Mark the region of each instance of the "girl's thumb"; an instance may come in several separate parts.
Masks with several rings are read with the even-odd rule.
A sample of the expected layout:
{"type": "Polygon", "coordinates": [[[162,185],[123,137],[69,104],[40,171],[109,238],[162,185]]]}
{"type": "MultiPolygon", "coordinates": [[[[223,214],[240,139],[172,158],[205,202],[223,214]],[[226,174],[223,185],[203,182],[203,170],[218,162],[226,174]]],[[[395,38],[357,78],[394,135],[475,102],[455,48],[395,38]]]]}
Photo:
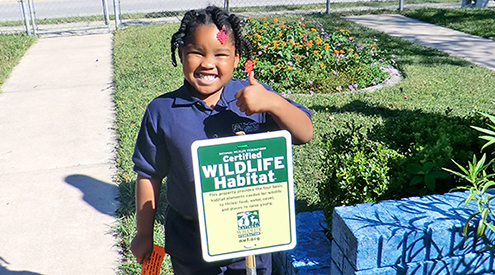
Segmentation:
{"type": "Polygon", "coordinates": [[[257,80],[254,77],[254,72],[250,72],[248,78],[250,85],[254,85],[259,84],[257,80]]]}

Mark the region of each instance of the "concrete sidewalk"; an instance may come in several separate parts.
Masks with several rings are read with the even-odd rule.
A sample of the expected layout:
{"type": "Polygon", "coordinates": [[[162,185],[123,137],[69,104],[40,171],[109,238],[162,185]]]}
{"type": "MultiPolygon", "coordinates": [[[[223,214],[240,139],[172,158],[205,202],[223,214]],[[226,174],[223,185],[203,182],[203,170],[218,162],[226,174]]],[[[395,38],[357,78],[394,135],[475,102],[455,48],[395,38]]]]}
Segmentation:
{"type": "Polygon", "coordinates": [[[495,70],[495,41],[483,38],[462,32],[450,29],[427,23],[396,14],[381,14],[379,15],[347,16],[343,18],[350,20],[366,27],[380,31],[392,36],[402,38],[414,43],[419,43],[445,52],[449,54],[469,61],[481,66],[495,70]]]}
{"type": "Polygon", "coordinates": [[[3,93],[0,98],[0,274],[85,274],[116,274],[120,258],[111,226],[116,224],[115,211],[118,205],[114,198],[118,195],[118,190],[112,179],[114,172],[114,134],[112,129],[114,118],[114,107],[112,101],[112,34],[95,35],[40,39],[31,47],[2,87],[3,93]]]}

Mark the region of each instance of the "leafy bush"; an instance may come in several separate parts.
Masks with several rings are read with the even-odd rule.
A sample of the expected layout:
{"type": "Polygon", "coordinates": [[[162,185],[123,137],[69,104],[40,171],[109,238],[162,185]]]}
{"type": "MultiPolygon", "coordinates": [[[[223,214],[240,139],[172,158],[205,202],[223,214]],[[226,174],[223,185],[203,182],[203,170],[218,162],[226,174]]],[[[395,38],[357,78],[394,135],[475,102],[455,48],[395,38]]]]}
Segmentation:
{"type": "Polygon", "coordinates": [[[332,137],[328,136],[323,139],[322,156],[327,179],[320,191],[320,195],[323,203],[331,207],[339,205],[349,205],[366,202],[372,202],[377,200],[386,193],[390,185],[390,170],[394,168],[405,157],[398,152],[389,148],[383,143],[370,140],[362,133],[357,131],[350,134],[340,132],[332,137]]]}
{"type": "Polygon", "coordinates": [[[471,128],[471,124],[480,124],[482,120],[478,115],[469,115],[462,119],[445,115],[427,114],[420,111],[406,111],[397,113],[383,113],[384,121],[376,126],[367,129],[358,123],[347,123],[347,131],[339,130],[334,134],[328,134],[322,139],[321,154],[323,161],[324,180],[320,188],[320,197],[323,203],[330,209],[335,206],[377,201],[385,199],[398,199],[409,196],[424,195],[428,193],[444,193],[462,184],[459,180],[451,177],[443,171],[442,167],[455,168],[450,159],[461,159],[467,162],[481,146],[476,139],[477,132],[471,128]]]}
{"type": "MultiPolygon", "coordinates": [[[[264,17],[258,20],[251,18],[246,19],[243,26],[246,38],[252,43],[255,74],[257,79],[270,85],[276,90],[283,94],[298,93],[332,93],[344,91],[352,91],[381,83],[391,76],[391,72],[384,70],[390,64],[396,61],[385,59],[386,52],[379,49],[376,42],[365,46],[360,46],[355,43],[351,33],[347,30],[336,27],[332,32],[327,32],[320,23],[315,21],[311,24],[306,22],[302,16],[297,23],[280,22],[276,17],[271,21],[264,17]]],[[[242,67],[234,72],[234,78],[246,78],[242,67]]],[[[243,56],[240,64],[245,64],[246,60],[243,56]]]]}

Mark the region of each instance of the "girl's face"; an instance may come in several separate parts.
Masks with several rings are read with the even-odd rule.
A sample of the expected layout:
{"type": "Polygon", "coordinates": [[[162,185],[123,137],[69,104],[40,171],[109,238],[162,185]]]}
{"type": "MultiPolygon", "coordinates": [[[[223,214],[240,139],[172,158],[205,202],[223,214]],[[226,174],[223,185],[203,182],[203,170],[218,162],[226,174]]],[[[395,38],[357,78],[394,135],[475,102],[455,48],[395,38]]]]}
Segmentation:
{"type": "Polygon", "coordinates": [[[183,73],[186,80],[195,88],[194,95],[203,100],[210,106],[214,106],[220,98],[223,88],[231,78],[234,69],[238,66],[240,55],[236,54],[232,39],[229,33],[229,39],[222,44],[216,37],[219,31],[215,25],[210,25],[201,25],[197,27],[192,37],[188,39],[187,44],[182,47],[179,51],[179,55],[183,66],[183,73]]]}

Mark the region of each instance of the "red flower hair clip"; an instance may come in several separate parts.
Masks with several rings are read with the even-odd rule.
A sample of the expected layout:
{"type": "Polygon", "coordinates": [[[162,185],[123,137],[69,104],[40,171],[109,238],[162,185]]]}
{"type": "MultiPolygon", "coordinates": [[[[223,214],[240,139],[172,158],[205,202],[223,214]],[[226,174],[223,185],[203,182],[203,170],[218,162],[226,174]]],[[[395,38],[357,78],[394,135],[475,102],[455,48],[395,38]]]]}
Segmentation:
{"type": "Polygon", "coordinates": [[[228,36],[225,31],[225,26],[223,26],[221,30],[218,32],[216,36],[220,43],[223,44],[228,40],[228,36]]]}

